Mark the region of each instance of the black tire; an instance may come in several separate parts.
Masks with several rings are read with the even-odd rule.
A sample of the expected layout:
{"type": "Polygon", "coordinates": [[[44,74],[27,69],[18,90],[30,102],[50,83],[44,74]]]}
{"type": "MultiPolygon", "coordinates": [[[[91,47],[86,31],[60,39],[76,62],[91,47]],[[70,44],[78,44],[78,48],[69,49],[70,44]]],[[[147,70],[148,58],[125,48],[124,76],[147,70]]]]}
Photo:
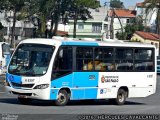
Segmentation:
{"type": "Polygon", "coordinates": [[[18,97],[18,101],[22,104],[27,105],[31,104],[32,100],[33,99],[27,98],[18,97]]]}
{"type": "Polygon", "coordinates": [[[115,100],[114,98],[115,104],[119,105],[123,105],[125,103],[127,96],[127,91],[126,91],[123,89],[119,89],[117,94],[117,98],[115,100]]]}
{"type": "Polygon", "coordinates": [[[70,98],[69,95],[66,90],[60,90],[58,94],[58,98],[55,102],[55,105],[60,106],[65,106],[68,102],[70,98]]]}

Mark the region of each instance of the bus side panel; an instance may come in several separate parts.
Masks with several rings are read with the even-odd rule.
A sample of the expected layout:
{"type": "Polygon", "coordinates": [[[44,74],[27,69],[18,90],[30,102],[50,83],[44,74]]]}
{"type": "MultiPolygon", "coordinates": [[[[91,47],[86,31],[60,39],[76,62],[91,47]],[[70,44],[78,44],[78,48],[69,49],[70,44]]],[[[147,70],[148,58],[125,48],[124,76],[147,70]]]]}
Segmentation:
{"type": "Polygon", "coordinates": [[[127,88],[129,93],[128,92],[128,97],[145,97],[155,93],[155,79],[156,74],[153,72],[100,72],[99,75],[99,81],[98,86],[99,86],[97,98],[99,99],[104,98],[116,98],[117,96],[118,89],[122,87],[126,87],[127,88]]]}
{"type": "MultiPolygon", "coordinates": [[[[78,99],[97,99],[98,82],[99,73],[97,72],[75,72],[74,75],[73,84],[73,88],[75,88],[80,91],[83,91],[81,92],[85,94],[80,96],[79,95],[78,99]]],[[[77,97],[76,91],[75,94],[73,90],[73,99],[77,99],[76,95],[77,97]]]]}
{"type": "Polygon", "coordinates": [[[154,93],[153,87],[148,87],[146,88],[129,88],[129,96],[127,97],[146,97],[154,93]]]}
{"type": "Polygon", "coordinates": [[[67,88],[71,89],[72,87],[72,82],[73,74],[68,74],[70,75],[67,75],[63,77],[58,78],[53,80],[51,80],[51,86],[50,95],[50,99],[53,100],[57,99],[59,90],[62,88],[67,88]]]}
{"type": "Polygon", "coordinates": [[[119,85],[119,74],[115,72],[100,72],[99,75],[98,90],[97,99],[101,99],[112,98],[116,98],[118,89],[117,85],[118,87],[119,85]]]}
{"type": "Polygon", "coordinates": [[[85,99],[84,96],[85,98],[85,89],[84,88],[78,89],[80,88],[72,88],[71,100],[74,100],[85,99]]]}
{"type": "Polygon", "coordinates": [[[97,88],[92,88],[90,89],[85,89],[85,99],[97,99],[97,88]]]}

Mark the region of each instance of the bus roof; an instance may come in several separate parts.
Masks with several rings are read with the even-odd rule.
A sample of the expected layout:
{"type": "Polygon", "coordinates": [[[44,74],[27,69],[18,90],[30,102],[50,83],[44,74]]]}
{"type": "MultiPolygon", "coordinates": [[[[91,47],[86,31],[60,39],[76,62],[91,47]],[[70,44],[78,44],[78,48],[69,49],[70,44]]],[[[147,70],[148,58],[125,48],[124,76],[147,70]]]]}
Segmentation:
{"type": "Polygon", "coordinates": [[[27,39],[20,42],[20,44],[25,43],[41,44],[52,45],[56,46],[59,45],[75,45],[90,46],[116,46],[131,47],[153,47],[151,48],[155,47],[154,45],[141,43],[129,42],[118,42],[118,39],[117,42],[103,41],[93,41],[79,40],[78,39],[76,40],[71,39],[73,38],[69,39],[69,37],[67,40],[63,39],[53,39],[39,38],[35,38],[33,39],[27,39]]]}

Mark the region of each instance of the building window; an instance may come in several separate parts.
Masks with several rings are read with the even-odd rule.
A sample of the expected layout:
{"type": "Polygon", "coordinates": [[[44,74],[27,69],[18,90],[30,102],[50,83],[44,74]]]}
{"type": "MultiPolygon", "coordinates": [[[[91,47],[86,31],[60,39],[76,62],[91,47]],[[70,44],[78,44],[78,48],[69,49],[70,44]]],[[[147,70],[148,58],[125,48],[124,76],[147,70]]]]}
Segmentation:
{"type": "Polygon", "coordinates": [[[92,32],[95,33],[101,33],[102,28],[102,24],[98,23],[93,23],[92,26],[92,32]]]}
{"type": "Polygon", "coordinates": [[[104,26],[104,31],[108,31],[108,25],[106,23],[104,26]]]}
{"type": "Polygon", "coordinates": [[[158,43],[155,43],[155,47],[158,48],[159,44],[158,46],[158,43]]]}
{"type": "Polygon", "coordinates": [[[79,23],[78,25],[78,29],[84,29],[84,24],[83,23],[79,23]]]}
{"type": "Polygon", "coordinates": [[[126,19],[128,20],[125,22],[130,23],[130,19],[126,19]]]}

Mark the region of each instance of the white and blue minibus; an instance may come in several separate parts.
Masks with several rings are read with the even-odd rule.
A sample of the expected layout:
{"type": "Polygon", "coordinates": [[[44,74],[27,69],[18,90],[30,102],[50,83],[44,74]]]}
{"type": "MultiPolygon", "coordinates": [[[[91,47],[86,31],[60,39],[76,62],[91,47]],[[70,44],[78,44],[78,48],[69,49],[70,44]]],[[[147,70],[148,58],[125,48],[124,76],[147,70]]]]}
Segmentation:
{"type": "Polygon", "coordinates": [[[55,101],[55,104],[61,106],[67,104],[69,100],[79,100],[102,99],[108,99],[119,105],[125,104],[126,98],[141,97],[146,97],[155,93],[156,89],[156,63],[155,46],[147,44],[133,43],[127,43],[92,41],[75,40],[71,40],[41,39],[30,39],[24,40],[20,42],[12,56],[8,68],[6,76],[6,83],[5,83],[7,91],[12,94],[17,95],[18,100],[23,104],[29,104],[33,99],[46,100],[51,100],[55,101]]]}

